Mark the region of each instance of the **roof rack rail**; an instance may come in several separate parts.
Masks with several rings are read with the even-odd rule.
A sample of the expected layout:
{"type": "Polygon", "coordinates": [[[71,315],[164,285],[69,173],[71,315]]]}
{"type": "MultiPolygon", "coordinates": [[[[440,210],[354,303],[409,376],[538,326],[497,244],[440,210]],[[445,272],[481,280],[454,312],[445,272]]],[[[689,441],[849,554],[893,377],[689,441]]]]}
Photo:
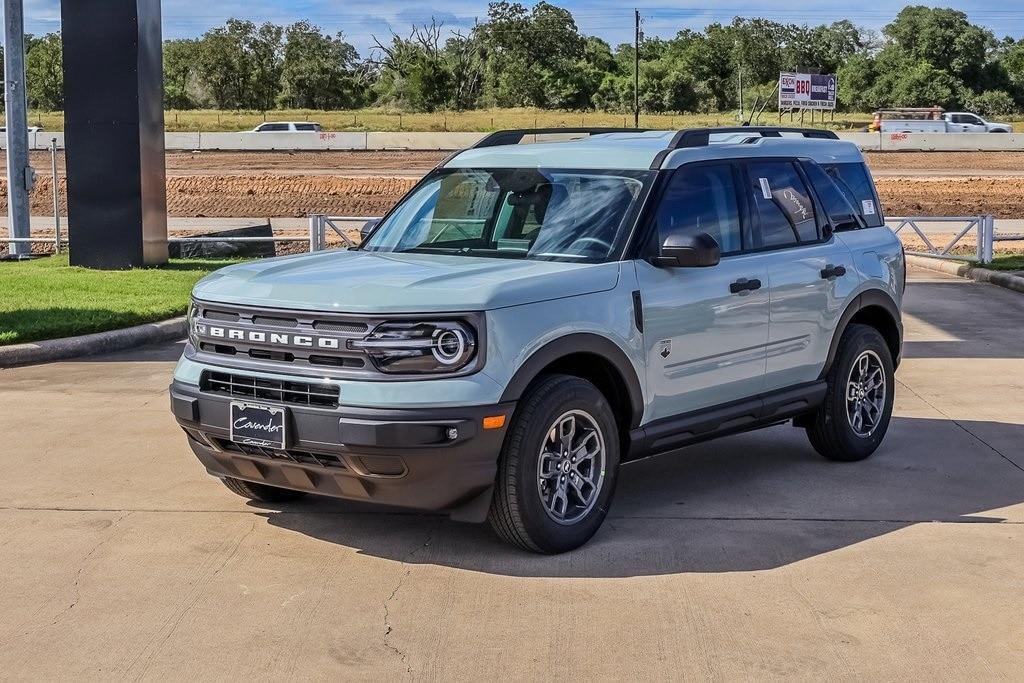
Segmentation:
{"type": "Polygon", "coordinates": [[[569,134],[583,134],[592,135],[610,133],[632,133],[649,131],[651,129],[639,128],[593,127],[565,127],[561,128],[533,128],[500,130],[489,134],[470,147],[470,149],[519,144],[524,138],[530,135],[569,134]]]}
{"type": "Polygon", "coordinates": [[[757,134],[763,137],[781,137],[781,133],[799,134],[806,138],[838,140],[838,136],[832,131],[820,129],[766,126],[737,126],[733,127],[703,128],[682,130],[677,133],[670,142],[668,150],[706,146],[710,144],[710,138],[711,134],[732,133],[744,133],[757,134]]]}

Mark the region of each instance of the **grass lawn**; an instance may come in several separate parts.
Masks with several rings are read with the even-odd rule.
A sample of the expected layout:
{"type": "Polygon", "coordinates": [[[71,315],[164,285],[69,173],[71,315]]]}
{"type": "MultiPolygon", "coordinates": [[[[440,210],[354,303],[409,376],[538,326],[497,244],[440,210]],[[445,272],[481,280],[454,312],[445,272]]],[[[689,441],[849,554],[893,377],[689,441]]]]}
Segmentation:
{"type": "Polygon", "coordinates": [[[173,260],[164,267],[116,271],[102,271],[69,266],[67,255],[61,255],[30,261],[0,263],[0,346],[97,332],[167,319],[185,313],[193,285],[201,278],[214,270],[234,262],[229,260],[173,260]]]}
{"type": "Polygon", "coordinates": [[[1010,271],[1024,271],[1024,255],[1016,254],[1017,255],[1000,256],[996,256],[992,263],[983,265],[981,267],[993,270],[1010,271]]]}

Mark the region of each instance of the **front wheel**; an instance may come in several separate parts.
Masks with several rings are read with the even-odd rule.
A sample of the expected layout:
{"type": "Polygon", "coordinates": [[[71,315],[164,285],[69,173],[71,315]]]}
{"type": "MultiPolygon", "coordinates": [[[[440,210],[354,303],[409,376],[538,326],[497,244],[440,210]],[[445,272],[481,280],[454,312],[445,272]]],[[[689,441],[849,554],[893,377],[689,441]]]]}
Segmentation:
{"type": "Polygon", "coordinates": [[[619,435],[613,412],[603,394],[590,382],[573,376],[551,375],[538,382],[522,400],[511,425],[500,459],[496,487],[488,519],[498,535],[511,544],[539,553],[560,553],[579,547],[592,537],[606,516],[616,483],[619,463],[619,435]]]}
{"type": "Polygon", "coordinates": [[[853,323],[845,330],[839,344],[835,360],[827,376],[827,388],[824,402],[810,419],[806,427],[809,440],[818,453],[831,460],[856,461],[869,457],[879,446],[885,435],[891,418],[895,385],[892,355],[882,335],[873,327],[853,323]]]}

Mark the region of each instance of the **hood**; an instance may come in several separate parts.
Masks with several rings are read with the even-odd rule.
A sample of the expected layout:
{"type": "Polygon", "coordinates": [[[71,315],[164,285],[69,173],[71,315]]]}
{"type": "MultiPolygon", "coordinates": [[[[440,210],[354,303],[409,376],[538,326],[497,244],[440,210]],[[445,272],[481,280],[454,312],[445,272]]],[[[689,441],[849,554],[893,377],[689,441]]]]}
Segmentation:
{"type": "Polygon", "coordinates": [[[205,301],[308,310],[362,313],[447,312],[493,309],[608,290],[616,287],[619,263],[585,264],[440,255],[408,254],[337,250],[247,263],[226,267],[201,280],[194,289],[194,297],[205,301]]]}

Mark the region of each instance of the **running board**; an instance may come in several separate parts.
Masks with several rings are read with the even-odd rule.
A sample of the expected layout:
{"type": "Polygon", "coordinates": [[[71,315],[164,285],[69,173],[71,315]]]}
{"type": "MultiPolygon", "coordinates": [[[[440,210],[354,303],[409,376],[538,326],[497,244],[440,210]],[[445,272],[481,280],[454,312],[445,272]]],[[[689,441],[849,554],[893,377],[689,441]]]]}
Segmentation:
{"type": "Polygon", "coordinates": [[[654,421],[631,431],[629,449],[624,461],[652,456],[721,436],[738,433],[769,426],[812,411],[823,402],[827,386],[826,381],[820,380],[786,389],[760,395],[753,398],[654,421]]]}

